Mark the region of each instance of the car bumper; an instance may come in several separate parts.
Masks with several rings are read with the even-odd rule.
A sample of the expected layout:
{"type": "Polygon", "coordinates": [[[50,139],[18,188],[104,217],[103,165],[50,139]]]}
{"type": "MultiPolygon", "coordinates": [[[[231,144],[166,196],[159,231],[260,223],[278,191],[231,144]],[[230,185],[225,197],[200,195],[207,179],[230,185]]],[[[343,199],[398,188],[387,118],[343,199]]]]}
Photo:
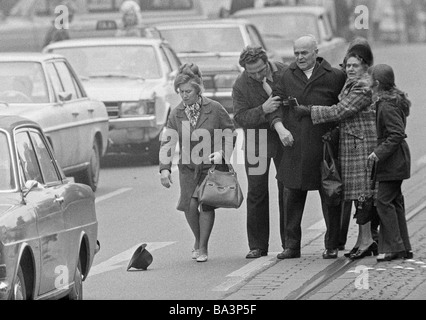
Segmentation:
{"type": "Polygon", "coordinates": [[[110,119],[109,122],[110,131],[113,130],[129,129],[136,128],[155,128],[156,126],[156,119],[155,115],[151,115],[153,116],[149,116],[134,118],[124,118],[110,119]]]}

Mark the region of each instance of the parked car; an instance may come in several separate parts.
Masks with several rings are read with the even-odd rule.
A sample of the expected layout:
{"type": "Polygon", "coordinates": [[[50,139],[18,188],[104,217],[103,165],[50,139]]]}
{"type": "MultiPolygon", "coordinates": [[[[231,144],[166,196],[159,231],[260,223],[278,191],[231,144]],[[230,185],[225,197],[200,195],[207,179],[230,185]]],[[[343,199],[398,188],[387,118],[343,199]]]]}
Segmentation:
{"type": "MultiPolygon", "coordinates": [[[[44,0],[2,0],[6,3],[0,3],[0,51],[42,51],[45,37],[55,17],[55,9],[62,1],[44,0]]],[[[155,22],[177,20],[187,20],[211,17],[218,17],[228,4],[228,0],[160,0],[135,0],[140,4],[143,23],[149,25],[155,22]]],[[[117,28],[121,25],[121,13],[118,11],[123,0],[79,0],[74,2],[76,11],[73,19],[69,25],[69,33],[71,38],[104,37],[114,36],[116,31],[110,28],[106,29],[99,28],[102,24],[97,23],[101,20],[109,20],[114,22],[117,28]]]]}
{"type": "Polygon", "coordinates": [[[148,152],[148,160],[154,164],[159,164],[160,135],[166,125],[168,117],[172,109],[180,103],[180,97],[174,90],[173,83],[181,63],[173,50],[168,43],[160,39],[152,39],[132,37],[120,37],[118,38],[94,38],[63,41],[51,44],[45,48],[44,52],[56,53],[67,57],[75,68],[90,96],[103,101],[107,107],[109,118],[109,143],[107,153],[118,152],[144,153],[148,152]]]}
{"type": "Polygon", "coordinates": [[[87,184],[95,191],[98,185],[100,170],[100,160],[106,151],[108,135],[108,116],[105,106],[102,102],[89,98],[79,79],[70,64],[63,56],[38,53],[0,53],[0,114],[19,115],[26,117],[40,124],[45,132],[58,160],[66,175],[75,177],[75,181],[87,184]]]}
{"type": "Polygon", "coordinates": [[[89,186],[72,182],[66,178],[56,160],[47,138],[38,124],[23,117],[0,115],[0,122],[0,300],[52,299],[66,297],[70,299],[82,299],[83,282],[87,277],[96,253],[100,248],[97,240],[98,228],[95,206],[95,195],[89,186]]]}
{"type": "Polygon", "coordinates": [[[348,45],[346,40],[340,37],[336,37],[333,31],[325,8],[318,6],[275,6],[271,7],[248,9],[244,9],[236,12],[232,17],[247,19],[257,27],[268,47],[275,51],[284,63],[290,63],[294,61],[293,45],[293,41],[302,36],[307,34],[311,34],[315,36],[318,42],[319,55],[326,59],[331,65],[336,67],[343,61],[348,45]]]}
{"type": "MultiPolygon", "coordinates": [[[[174,49],[182,62],[193,62],[199,66],[203,74],[204,85],[206,90],[205,95],[221,103],[232,116],[233,111],[232,94],[232,87],[235,81],[242,70],[239,64],[239,56],[246,45],[261,46],[268,49],[257,29],[252,23],[242,19],[222,19],[216,20],[212,20],[188,21],[162,23],[153,25],[162,38],[166,39],[174,49]]],[[[269,56],[273,57],[273,53],[269,52],[269,56]]]]}

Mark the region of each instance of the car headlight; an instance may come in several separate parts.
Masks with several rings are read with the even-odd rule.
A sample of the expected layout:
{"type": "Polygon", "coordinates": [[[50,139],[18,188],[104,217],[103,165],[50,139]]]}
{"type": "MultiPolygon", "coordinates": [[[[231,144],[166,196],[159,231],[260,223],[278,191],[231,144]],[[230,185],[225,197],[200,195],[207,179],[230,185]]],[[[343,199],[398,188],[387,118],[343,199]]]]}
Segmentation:
{"type": "Polygon", "coordinates": [[[239,75],[240,74],[219,74],[214,77],[215,85],[215,87],[218,89],[232,88],[235,82],[239,75]]]}
{"type": "Polygon", "coordinates": [[[155,114],[155,101],[140,100],[140,101],[129,102],[125,102],[121,103],[120,113],[121,117],[135,117],[143,115],[150,115],[155,114]]]}

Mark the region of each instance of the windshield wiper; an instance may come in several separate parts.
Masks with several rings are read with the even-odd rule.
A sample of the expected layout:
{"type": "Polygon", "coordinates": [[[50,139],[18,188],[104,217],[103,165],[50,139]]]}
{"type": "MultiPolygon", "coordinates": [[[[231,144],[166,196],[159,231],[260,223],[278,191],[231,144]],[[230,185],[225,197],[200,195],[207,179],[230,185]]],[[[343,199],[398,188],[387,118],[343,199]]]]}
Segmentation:
{"type": "Polygon", "coordinates": [[[146,79],[141,76],[129,74],[121,74],[110,73],[106,74],[102,74],[92,75],[88,76],[88,78],[124,78],[141,80],[145,80],[146,79]]]}
{"type": "Polygon", "coordinates": [[[286,37],[282,36],[284,35],[276,34],[264,34],[264,37],[278,39],[286,39],[286,37]]]}
{"type": "Polygon", "coordinates": [[[193,50],[189,51],[182,51],[179,53],[207,53],[210,51],[200,50],[193,50]]]}
{"type": "Polygon", "coordinates": [[[5,101],[0,101],[0,104],[2,104],[6,106],[7,107],[9,107],[9,104],[5,101]]]}

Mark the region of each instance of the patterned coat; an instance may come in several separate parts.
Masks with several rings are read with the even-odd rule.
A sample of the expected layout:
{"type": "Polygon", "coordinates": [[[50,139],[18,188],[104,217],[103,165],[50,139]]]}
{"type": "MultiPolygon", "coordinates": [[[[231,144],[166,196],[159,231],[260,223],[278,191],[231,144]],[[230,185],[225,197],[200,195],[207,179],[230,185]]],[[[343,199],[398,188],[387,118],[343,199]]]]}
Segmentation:
{"type": "Polygon", "coordinates": [[[339,122],[340,132],[339,161],[344,188],[344,200],[358,200],[358,196],[371,194],[370,190],[372,165],[367,166],[368,160],[368,156],[373,152],[377,142],[375,110],[372,100],[372,94],[368,87],[368,79],[366,74],[363,78],[354,80],[348,79],[339,97],[340,102],[332,107],[313,106],[311,113],[312,120],[314,124],[323,123],[333,121],[339,122]]]}
{"type": "Polygon", "coordinates": [[[212,153],[222,150],[226,153],[224,157],[229,161],[235,145],[236,135],[235,128],[232,120],[227,112],[221,104],[216,101],[203,97],[201,111],[195,128],[191,126],[185,112],[185,107],[182,102],[171,112],[160,150],[160,162],[159,171],[168,170],[171,172],[173,156],[178,142],[181,150],[178,164],[180,188],[180,198],[177,206],[177,210],[187,212],[189,209],[190,200],[196,189],[204,179],[210,167],[210,162],[207,157],[212,153]],[[210,134],[210,140],[209,151],[202,148],[204,140],[204,136],[210,134]],[[222,129],[223,138],[214,131],[222,129]],[[200,165],[199,160],[203,160],[200,165]],[[203,165],[204,162],[209,165],[203,165]]]}

